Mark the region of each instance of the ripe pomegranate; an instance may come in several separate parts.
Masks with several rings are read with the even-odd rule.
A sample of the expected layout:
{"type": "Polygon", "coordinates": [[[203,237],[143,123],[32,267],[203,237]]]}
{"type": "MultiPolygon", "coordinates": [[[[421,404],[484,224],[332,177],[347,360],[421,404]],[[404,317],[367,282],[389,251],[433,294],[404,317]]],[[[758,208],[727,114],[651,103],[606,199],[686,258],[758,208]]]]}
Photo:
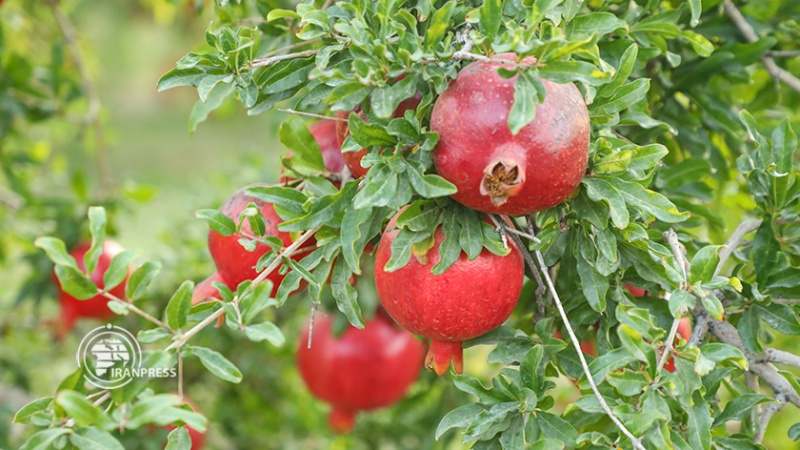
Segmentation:
{"type": "MultiPolygon", "coordinates": [[[[315,139],[321,150],[323,161],[327,171],[334,174],[338,174],[343,168],[345,164],[341,150],[341,146],[338,141],[337,132],[337,121],[331,120],[321,120],[310,126],[309,130],[315,139]]],[[[288,177],[282,177],[279,182],[286,183],[292,179],[288,177]]],[[[292,155],[291,150],[285,155],[288,157],[292,155]]]]}
{"type": "MultiPolygon", "coordinates": [[[[367,149],[364,148],[356,152],[342,152],[342,156],[346,164],[354,178],[360,178],[366,175],[369,169],[362,166],[361,161],[367,153],[367,149]]],[[[347,120],[351,112],[343,112],[341,111],[337,113],[337,118],[346,120],[336,121],[336,130],[337,140],[340,150],[344,141],[349,134],[349,126],[347,120]]],[[[423,97],[418,93],[412,97],[402,101],[392,115],[393,118],[402,118],[406,110],[416,110],[423,97]]],[[[357,113],[362,119],[366,118],[359,105],[352,111],[357,113]]],[[[401,76],[398,80],[403,78],[401,76]]]]}
{"type": "MultiPolygon", "coordinates": [[[[237,241],[244,236],[240,232],[229,236],[223,236],[213,230],[209,230],[208,241],[208,247],[217,268],[217,273],[230,288],[234,289],[242,282],[246,280],[253,280],[258,274],[255,269],[258,260],[271,249],[264,244],[257,244],[256,249],[250,253],[237,241]]],[[[220,211],[235,221],[250,202],[254,202],[259,208],[264,218],[265,224],[265,236],[277,236],[286,247],[291,244],[292,240],[289,232],[278,231],[278,226],[282,221],[275,212],[272,204],[263,201],[245,194],[247,186],[235,193],[222,204],[220,211]]],[[[284,277],[276,269],[267,278],[273,282],[273,296],[277,289],[284,277]]],[[[244,220],[242,227],[242,232],[252,235],[253,233],[248,221],[244,220]]],[[[300,259],[299,254],[295,259],[300,259]]]]}
{"type": "Polygon", "coordinates": [[[391,256],[391,244],[399,232],[394,228],[399,213],[389,223],[378,245],[375,264],[375,283],[382,304],[391,317],[408,330],[432,340],[426,359],[426,366],[443,376],[451,362],[456,373],[463,372],[463,358],[461,341],[482,335],[501,325],[509,316],[517,303],[523,283],[524,269],[522,254],[511,242],[512,252],[503,258],[484,249],[475,260],[469,260],[463,251],[454,265],[441,275],[431,274],[431,268],[440,261],[439,249],[445,234],[438,228],[434,234],[434,244],[425,258],[414,257],[402,268],[389,273],[383,269],[391,256]]]}
{"type": "Polygon", "coordinates": [[[332,405],[332,410],[329,416],[329,424],[334,431],[346,432],[353,428],[357,412],[388,406],[400,400],[413,382],[418,378],[421,367],[424,347],[412,334],[398,327],[388,318],[379,312],[372,320],[367,321],[364,330],[349,326],[339,338],[332,335],[332,318],[319,314],[315,316],[312,345],[308,347],[308,327],[300,335],[297,362],[301,376],[313,395],[332,405]]]}
{"type": "MultiPolygon", "coordinates": [[[[691,337],[692,331],[692,327],[691,320],[687,317],[681,318],[678,328],[678,335],[687,340],[691,337]]],[[[664,369],[670,372],[675,372],[675,365],[674,358],[670,357],[666,363],[665,363],[664,369]]]]}
{"type": "MultiPolygon", "coordinates": [[[[475,62],[464,68],[437,100],[432,111],[431,129],[439,133],[439,141],[433,153],[434,162],[439,174],[459,188],[453,198],[466,206],[483,212],[516,215],[528,214],[550,208],[564,201],[579,184],[585,172],[588,158],[590,126],[588,111],[579,91],[573,84],[558,84],[542,79],[546,92],[546,100],[537,106],[535,119],[514,135],[510,132],[507,121],[514,98],[516,76],[506,80],[497,73],[498,68],[508,66],[498,62],[475,62]]],[[[515,61],[515,54],[501,54],[494,57],[515,61]]],[[[535,58],[525,58],[523,64],[535,64],[535,58]]]]}
{"type": "MultiPolygon", "coordinates": [[[[99,294],[87,300],[80,300],[63,291],[57,277],[52,274],[58,288],[61,307],[61,319],[57,331],[57,336],[63,336],[73,329],[76,319],[81,318],[109,319],[115,315],[107,306],[109,299],[99,294]]],[[[100,288],[104,287],[103,277],[114,256],[123,251],[122,247],[114,241],[107,239],[95,269],[88,277],[100,288]]],[[[78,245],[70,253],[75,259],[79,268],[85,271],[84,256],[90,248],[91,244],[87,242],[78,245]]],[[[124,298],[127,279],[108,292],[120,298],[124,298]]]]}

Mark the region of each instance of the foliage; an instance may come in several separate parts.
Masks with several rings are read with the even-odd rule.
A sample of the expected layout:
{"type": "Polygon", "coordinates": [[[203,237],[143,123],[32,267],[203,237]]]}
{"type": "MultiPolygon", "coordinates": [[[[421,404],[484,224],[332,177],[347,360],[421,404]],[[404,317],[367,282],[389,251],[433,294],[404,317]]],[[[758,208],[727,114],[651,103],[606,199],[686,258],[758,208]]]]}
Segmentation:
{"type": "MultiPolygon", "coordinates": [[[[578,191],[561,205],[509,225],[526,239],[527,251],[542,263],[528,268],[531,276],[512,321],[468,345],[495,345],[487,359],[504,367],[488,381],[469,373],[450,377],[462,404],[436,416],[435,438],[456,439],[475,448],[759,448],[772,411],[800,407],[800,381],[792,370],[777,370],[772,363],[798,368],[798,358],[785,343],[800,333],[797,305],[800,265],[796,231],[800,193],[795,167],[798,92],[773,82],[763,63],[778,51],[797,51],[799,6],[789,0],[742,6],[761,36],[751,44],[740,39],[741,25],[730,20],[732,3],[716,1],[516,0],[465,1],[391,0],[286,4],[270,1],[215,1],[216,21],[210,24],[203,47],[186,55],[157,83],[160,91],[190,85],[200,96],[189,118],[192,131],[221,106],[238,101],[251,116],[287,108],[297,113],[282,122],[278,137],[293,154],[282,162],[297,182],[249,189],[247,194],[275,205],[284,229],[299,239],[290,248],[262,234],[257,208],[248,208],[237,222],[212,209],[197,212],[213,230],[226,236],[239,231],[245,220],[256,233],[241,242],[248,249],[260,243],[272,248],[257,264],[263,276],[232,289],[218,285],[222,300],[190,306],[191,281],[179,285],[152,328],[139,330],[139,340],[154,345],[146,360],[153,367],[171,368],[194,360],[224,382],[242,383],[245,371],[212,345],[187,343],[218,316],[239,337],[280,346],[286,341],[276,317],[291,305],[287,297],[305,281],[312,304],[333,304],[352,325],[361,327],[375,300],[349,284],[352,274],[368,277],[366,247],[375,244],[388,219],[403,209],[387,270],[396,270],[431,247],[433,231],[440,227],[446,235],[434,273],[445,272],[462,252],[473,259],[485,248],[500,255],[507,251],[508,228],[490,226],[485,217],[448,199],[456,188],[435,173],[431,156],[438,139],[429,124],[432,104],[465,65],[507,52],[519,55],[500,75],[518,78],[508,125],[513,133],[532,120],[545,94],[540,80],[578,84],[589,106],[592,128],[589,167],[578,191]],[[371,169],[362,181],[328,172],[302,114],[331,116],[343,112],[350,130],[342,151],[369,150],[363,164],[371,169]],[[556,408],[557,376],[575,378],[582,395],[565,408],[556,408]],[[671,343],[679,319],[691,314],[696,326],[690,342],[671,343]],[[418,93],[423,97],[417,109],[393,119],[398,104],[418,93]],[[273,270],[289,271],[273,299],[265,275],[273,270]],[[599,356],[577,355],[575,343],[595,338],[599,356]],[[313,234],[317,246],[297,261],[289,257],[313,234]],[[633,297],[624,284],[644,287],[655,296],[633,297]],[[675,373],[664,370],[665,352],[675,355],[675,373]],[[553,280],[552,289],[535,281],[540,276],[553,280]],[[751,377],[764,383],[763,396],[751,377]]],[[[111,392],[107,411],[92,404],[77,372],[62,382],[52,397],[36,400],[17,413],[16,421],[40,427],[24,447],[120,445],[110,430],[176,422],[204,429],[204,417],[181,409],[176,396],[156,393],[156,383],[139,382],[111,392]]],[[[80,299],[101,293],[65,251],[78,233],[54,227],[35,243],[46,252],[64,289],[80,299]]],[[[145,309],[160,263],[139,257],[122,299],[115,299],[115,312],[125,315],[145,309]]],[[[105,209],[89,208],[85,224],[97,248],[105,235],[105,209]]],[[[24,149],[27,123],[17,118],[1,131],[13,135],[9,148],[24,149]]],[[[106,287],[121,282],[132,257],[126,252],[106,275],[106,287]]],[[[13,95],[29,77],[3,75],[1,95],[13,95]]],[[[444,396],[440,381],[425,380],[431,397],[444,396]]],[[[32,218],[63,217],[61,212],[38,208],[32,218]]],[[[23,104],[27,122],[37,119],[36,105],[23,104]]],[[[3,52],[3,67],[10,66],[15,54],[3,52]]],[[[80,205],[99,203],[84,196],[80,205]]]]}

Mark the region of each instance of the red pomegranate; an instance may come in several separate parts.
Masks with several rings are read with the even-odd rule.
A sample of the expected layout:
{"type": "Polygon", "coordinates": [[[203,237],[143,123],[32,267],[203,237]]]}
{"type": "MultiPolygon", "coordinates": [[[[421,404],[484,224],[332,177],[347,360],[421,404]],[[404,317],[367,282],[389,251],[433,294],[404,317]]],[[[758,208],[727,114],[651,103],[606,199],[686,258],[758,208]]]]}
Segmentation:
{"type": "MultiPolygon", "coordinates": [[[[321,150],[323,161],[327,171],[334,174],[338,174],[343,168],[345,164],[341,150],[341,146],[338,141],[337,132],[337,121],[333,120],[321,120],[310,126],[309,130],[315,139],[321,150]]],[[[279,182],[286,183],[292,179],[288,177],[282,177],[279,182]]],[[[288,157],[292,155],[291,150],[285,155],[288,157]]]]}
{"type": "Polygon", "coordinates": [[[641,297],[648,296],[649,294],[645,289],[639,288],[634,286],[629,283],[625,283],[624,285],[628,292],[635,297],[641,297]]]}
{"type": "Polygon", "coordinates": [[[511,253],[504,257],[493,254],[485,249],[473,260],[469,260],[463,251],[454,265],[441,275],[433,275],[430,269],[440,261],[439,249],[445,234],[438,228],[434,234],[435,241],[424,262],[414,256],[403,268],[390,272],[383,270],[391,255],[391,244],[399,232],[395,228],[397,214],[389,223],[378,245],[375,264],[375,281],[377,290],[383,306],[392,318],[409,331],[432,340],[426,359],[426,365],[440,375],[444,374],[451,362],[457,374],[463,371],[462,341],[482,335],[501,325],[510,315],[517,303],[523,283],[524,269],[522,254],[513,244],[511,253]]]}
{"type": "MultiPolygon", "coordinates": [[[[366,175],[369,169],[362,166],[361,161],[367,153],[367,149],[364,148],[356,152],[342,152],[342,156],[346,164],[354,178],[360,178],[366,175]]],[[[337,140],[340,150],[344,141],[349,134],[349,126],[346,120],[350,116],[350,111],[344,112],[337,112],[337,117],[342,120],[336,121],[336,130],[337,140]]],[[[418,92],[413,97],[403,100],[392,115],[393,118],[402,118],[406,110],[415,110],[421,101],[422,97],[418,92]]],[[[365,116],[358,105],[354,111],[364,120],[365,116]]],[[[398,80],[403,78],[401,76],[398,80]]]]}
{"type": "MultiPolygon", "coordinates": [[[[229,236],[223,236],[213,230],[209,230],[208,241],[208,248],[217,268],[217,273],[231,289],[235,289],[242,282],[246,280],[253,280],[258,274],[255,269],[258,260],[271,249],[264,244],[257,244],[255,251],[249,252],[237,241],[244,237],[240,232],[229,236]]],[[[278,226],[282,221],[274,210],[273,205],[245,194],[247,186],[229,197],[221,207],[220,211],[235,221],[251,201],[258,205],[265,222],[265,236],[277,236],[286,247],[291,244],[292,240],[289,232],[278,231],[278,226]]],[[[284,277],[276,269],[267,278],[272,281],[274,294],[284,277]]],[[[241,231],[252,236],[253,233],[248,221],[244,220],[241,231]]]]}
{"type": "MultiPolygon", "coordinates": [[[[546,92],[546,100],[537,106],[535,119],[514,135],[510,132],[507,121],[514,98],[516,76],[506,80],[497,73],[499,67],[507,66],[499,62],[475,62],[464,68],[437,100],[432,111],[431,129],[439,133],[439,141],[433,153],[434,162],[439,175],[456,185],[458,191],[452,198],[467,206],[483,212],[516,215],[528,214],[552,207],[564,201],[580,183],[586,169],[589,149],[590,125],[588,111],[579,91],[574,84],[558,84],[542,79],[546,92]]],[[[515,54],[501,54],[495,57],[515,61],[515,54]]],[[[526,58],[522,63],[535,64],[535,58],[526,58]]]]}
{"type": "MultiPolygon", "coordinates": [[[[691,337],[692,333],[692,327],[691,320],[687,317],[681,318],[678,328],[678,335],[687,340],[691,337]]],[[[664,369],[670,372],[675,372],[675,365],[674,358],[670,357],[665,364],[664,369]]]]}
{"type": "MultiPolygon", "coordinates": [[[[80,300],[63,291],[57,278],[54,273],[53,277],[58,287],[61,306],[61,322],[56,333],[61,337],[72,329],[77,318],[85,318],[107,319],[113,317],[114,313],[106,306],[109,300],[101,295],[97,295],[87,300],[80,300]]],[[[100,289],[104,287],[103,277],[114,256],[123,251],[122,247],[114,241],[107,239],[95,269],[89,277],[100,289]]],[[[85,271],[84,257],[90,248],[91,243],[81,243],[70,252],[75,259],[79,268],[85,271]]],[[[120,298],[124,298],[127,279],[108,292],[120,298]]]]}
{"type": "Polygon", "coordinates": [[[379,313],[371,320],[367,321],[364,330],[349,326],[341,336],[336,337],[331,333],[332,319],[319,314],[315,317],[311,348],[307,347],[308,327],[300,334],[297,362],[301,376],[314,396],[330,404],[332,408],[329,418],[330,427],[337,432],[347,432],[354,426],[355,416],[358,412],[388,406],[400,400],[419,375],[422,364],[424,345],[408,332],[398,327],[389,319],[379,313]]]}
{"type": "MultiPolygon", "coordinates": [[[[187,430],[192,443],[191,450],[200,450],[204,447],[205,439],[205,433],[199,431],[195,429],[190,426],[186,425],[187,430]]],[[[198,412],[196,406],[190,401],[184,398],[184,403],[188,404],[194,412],[198,412]]],[[[177,427],[171,424],[169,424],[164,427],[170,432],[177,428],[177,427]]]]}

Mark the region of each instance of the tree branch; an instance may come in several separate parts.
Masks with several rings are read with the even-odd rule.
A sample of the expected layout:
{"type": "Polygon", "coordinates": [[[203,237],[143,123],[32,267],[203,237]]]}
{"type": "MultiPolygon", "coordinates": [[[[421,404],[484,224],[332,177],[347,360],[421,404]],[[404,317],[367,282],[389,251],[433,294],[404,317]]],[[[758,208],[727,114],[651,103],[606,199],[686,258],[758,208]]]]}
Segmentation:
{"type": "Polygon", "coordinates": [[[779,393],[776,397],[777,402],[768,404],[762,414],[759,424],[759,430],[754,439],[754,444],[760,444],[763,440],[769,423],[773,416],[783,407],[786,402],[786,397],[779,393]]]}
{"type": "Polygon", "coordinates": [[[162,328],[174,335],[175,331],[166,324],[143,310],[134,305],[132,301],[122,299],[108,292],[98,288],[98,294],[110,300],[114,300],[123,303],[127,309],[133,312],[141,317],[162,328]]]}
{"type": "MultiPolygon", "coordinates": [[[[733,3],[732,0],[723,0],[723,7],[727,15],[738,29],[747,42],[752,43],[759,40],[758,36],[753,28],[733,3]]],[[[761,59],[767,71],[776,83],[783,82],[796,91],[800,93],[800,79],[779,67],[771,56],[764,55],[761,59]]]]}
{"type": "MultiPolygon", "coordinates": [[[[280,254],[273,260],[271,264],[262,271],[253,281],[248,289],[251,290],[266,279],[268,275],[278,268],[283,263],[283,258],[292,256],[307,241],[319,230],[319,226],[317,228],[304,232],[299,238],[288,247],[282,250],[280,254]]],[[[220,308],[188,331],[182,336],[166,348],[167,351],[181,347],[196,334],[225,313],[224,308],[220,308]]],[[[240,300],[238,295],[231,301],[236,304],[240,300]]]]}
{"type": "Polygon", "coordinates": [[[748,220],[741,222],[730,236],[719,253],[719,262],[714,273],[714,276],[718,275],[726,262],[729,258],[742,244],[744,237],[751,232],[756,231],[764,221],[760,219],[748,220]]]}
{"type": "MultiPolygon", "coordinates": [[[[551,279],[541,251],[536,250],[535,253],[538,264],[538,268],[541,272],[563,322],[582,367],[583,371],[594,394],[603,409],[611,420],[626,437],[631,440],[633,447],[638,450],[645,450],[640,439],[633,435],[616,416],[611,409],[595,383],[587,362],[580,348],[580,343],[570,323],[557,292],[551,279]]],[[[523,245],[519,250],[522,252],[526,262],[533,260],[527,247],[523,245]]],[[[508,231],[507,225],[500,219],[493,218],[504,230],[508,231]]],[[[541,241],[533,235],[533,242],[541,243],[541,241]]],[[[529,268],[536,273],[537,266],[535,265],[529,268]]],[[[505,233],[515,239],[513,233],[505,233]]]]}
{"type": "MultiPolygon", "coordinates": [[[[544,309],[544,301],[543,297],[547,289],[543,281],[539,272],[536,268],[536,264],[530,253],[522,250],[526,246],[515,232],[527,237],[528,235],[520,232],[507,224],[503,219],[498,219],[493,215],[489,215],[500,233],[505,232],[521,250],[524,258],[534,276],[537,286],[535,293],[539,312],[543,318],[545,314],[544,309]]],[[[532,234],[528,238],[536,239],[532,234]]]]}

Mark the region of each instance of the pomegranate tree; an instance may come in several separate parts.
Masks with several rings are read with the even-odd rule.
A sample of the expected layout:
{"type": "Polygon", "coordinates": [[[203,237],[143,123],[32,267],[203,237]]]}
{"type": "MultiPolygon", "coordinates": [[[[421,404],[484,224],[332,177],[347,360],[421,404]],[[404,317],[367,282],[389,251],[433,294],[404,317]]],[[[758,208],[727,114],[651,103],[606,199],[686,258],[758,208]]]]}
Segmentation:
{"type": "Polygon", "coordinates": [[[332,409],[328,419],[332,429],[339,432],[349,431],[354,425],[356,412],[389,406],[402,398],[410,386],[418,377],[422,365],[423,345],[410,333],[398,327],[380,312],[371,320],[367,321],[364,329],[358,329],[349,325],[342,335],[337,337],[333,335],[331,318],[320,314],[315,316],[311,347],[307,345],[309,333],[308,327],[302,332],[298,341],[297,362],[302,378],[314,396],[330,404],[332,409]]]}
{"type": "MultiPolygon", "coordinates": [[[[217,269],[218,276],[229,286],[234,289],[242,282],[246,280],[252,280],[257,277],[256,266],[260,258],[270,250],[268,246],[258,242],[253,251],[248,251],[239,243],[239,239],[246,238],[252,238],[254,234],[250,226],[249,221],[245,220],[242,224],[240,231],[228,236],[224,236],[213,230],[209,230],[208,239],[208,247],[217,269]]],[[[265,229],[264,236],[273,236],[278,237],[286,247],[292,243],[291,234],[279,230],[278,226],[282,221],[275,211],[273,205],[245,194],[247,187],[238,191],[225,201],[220,208],[221,212],[236,222],[241,214],[248,206],[252,202],[258,207],[264,219],[265,229]]],[[[273,295],[284,277],[277,271],[272,271],[267,278],[273,282],[273,295]]]]}
{"type": "MultiPolygon", "coordinates": [[[[433,153],[435,166],[441,176],[455,185],[459,191],[452,198],[470,208],[489,213],[520,215],[541,211],[563,202],[579,184],[585,172],[588,160],[590,125],[587,107],[577,87],[572,84],[559,84],[541,79],[546,92],[546,99],[537,106],[535,119],[514,134],[509,130],[508,117],[514,100],[516,76],[506,80],[498,74],[498,69],[512,67],[497,61],[487,62],[474,62],[464,69],[436,101],[431,118],[431,129],[439,133],[439,141],[433,153]]],[[[513,62],[517,56],[503,53],[495,57],[513,62]]],[[[522,64],[535,65],[535,58],[526,58],[522,64]]]]}
{"type": "Polygon", "coordinates": [[[400,232],[394,227],[399,213],[389,223],[378,245],[375,263],[375,283],[382,305],[391,316],[406,329],[432,340],[424,363],[442,376],[451,364],[457,374],[463,371],[462,341],[480,336],[500,326],[510,315],[517,303],[522,287],[524,275],[524,266],[522,254],[514,244],[510,242],[511,252],[505,256],[496,255],[484,248],[475,259],[469,260],[463,251],[457,261],[441,275],[433,275],[432,268],[440,261],[439,248],[445,237],[440,227],[434,233],[434,243],[425,257],[414,257],[403,267],[390,273],[384,269],[391,256],[391,244],[400,232]]]}
{"type": "MultiPolygon", "coordinates": [[[[57,277],[53,275],[59,290],[59,300],[61,305],[60,322],[57,334],[62,335],[73,329],[75,321],[79,318],[107,319],[115,315],[107,306],[109,299],[99,294],[86,300],[80,300],[67,293],[63,290],[57,277]]],[[[122,252],[123,248],[115,241],[107,239],[104,244],[103,251],[93,272],[88,277],[98,288],[103,289],[104,285],[103,277],[115,255],[122,252]]],[[[75,258],[78,267],[81,271],[85,270],[84,257],[91,247],[91,243],[85,242],[80,244],[71,251],[70,255],[75,258]]],[[[123,282],[111,289],[109,293],[119,298],[125,298],[126,281],[123,282]]]]}

